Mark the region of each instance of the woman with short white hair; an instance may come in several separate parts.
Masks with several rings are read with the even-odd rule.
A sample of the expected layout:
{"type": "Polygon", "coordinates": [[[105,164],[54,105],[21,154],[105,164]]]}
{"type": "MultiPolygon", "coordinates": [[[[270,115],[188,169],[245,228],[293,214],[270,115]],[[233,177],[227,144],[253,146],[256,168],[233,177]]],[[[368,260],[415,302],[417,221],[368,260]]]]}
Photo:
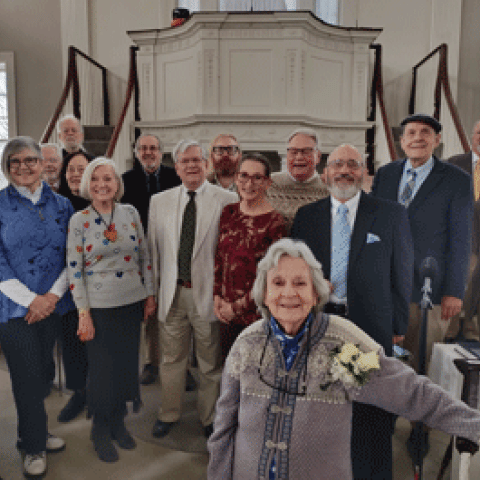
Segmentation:
{"type": "Polygon", "coordinates": [[[51,361],[60,316],[73,307],[71,297],[65,294],[67,287],[65,256],[66,239],[68,222],[74,210],[70,202],[65,198],[53,192],[46,182],[42,181],[43,161],[39,145],[29,137],[15,137],[8,142],[3,151],[1,163],[2,171],[9,183],[7,187],[0,191],[0,344],[8,365],[18,418],[18,446],[24,453],[24,471],[27,476],[34,477],[42,476],[48,467],[46,453],[61,450],[66,445],[63,440],[48,433],[44,398],[50,391],[48,366],[51,361]]]}
{"type": "Polygon", "coordinates": [[[79,314],[79,337],[86,342],[89,368],[87,384],[87,408],[93,419],[91,439],[100,459],[107,462],[118,461],[118,453],[113,444],[112,439],[123,449],[134,449],[136,443],[125,427],[126,402],[132,401],[136,411],[140,404],[138,361],[141,322],[155,312],[156,307],[154,298],[150,258],[138,212],[133,206],[117,203],[123,195],[123,183],[113,160],[100,157],[89,164],[85,170],[80,187],[80,194],[92,202],[87,208],[73,215],[69,227],[67,260],[69,272],[70,289],[79,314]]]}
{"type": "Polygon", "coordinates": [[[212,480],[247,479],[281,479],[352,480],[350,452],[352,401],[374,405],[411,420],[423,422],[429,426],[462,438],[456,449],[475,453],[480,437],[480,412],[451,397],[445,391],[398,360],[386,356],[381,346],[351,322],[340,317],[322,313],[322,307],[329,295],[329,287],[323,276],[321,266],[303,242],[282,238],[271,246],[259,264],[252,294],[264,318],[243,331],[234,344],[227,359],[222,379],[221,393],[216,408],[214,431],[208,442],[210,454],[208,478],[212,480]]]}

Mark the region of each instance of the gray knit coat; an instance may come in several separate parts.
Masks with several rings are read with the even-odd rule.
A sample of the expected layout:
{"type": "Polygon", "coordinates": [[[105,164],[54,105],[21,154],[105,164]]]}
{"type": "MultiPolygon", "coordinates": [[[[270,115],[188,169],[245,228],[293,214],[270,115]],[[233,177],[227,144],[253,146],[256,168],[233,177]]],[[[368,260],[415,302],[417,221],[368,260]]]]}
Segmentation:
{"type": "Polygon", "coordinates": [[[261,368],[262,377],[269,383],[296,392],[298,381],[302,382],[307,361],[306,396],[296,396],[271,388],[260,379],[259,362],[267,339],[268,323],[265,319],[254,323],[238,337],[227,359],[222,379],[221,394],[217,403],[214,431],[208,442],[210,457],[207,477],[211,480],[241,480],[268,479],[272,457],[276,457],[277,479],[312,480],[352,479],[350,448],[352,400],[377,406],[413,421],[421,421],[431,427],[478,442],[480,438],[480,412],[453,398],[441,388],[396,359],[385,356],[381,347],[354,324],[340,317],[320,313],[312,322],[307,356],[307,335],[303,336],[295,362],[287,375],[280,345],[275,336],[270,335],[261,368]],[[326,383],[330,350],[347,342],[357,344],[362,352],[376,351],[379,355],[380,369],[371,374],[368,383],[362,387],[346,387],[337,381],[324,391],[319,386],[326,383]]]}

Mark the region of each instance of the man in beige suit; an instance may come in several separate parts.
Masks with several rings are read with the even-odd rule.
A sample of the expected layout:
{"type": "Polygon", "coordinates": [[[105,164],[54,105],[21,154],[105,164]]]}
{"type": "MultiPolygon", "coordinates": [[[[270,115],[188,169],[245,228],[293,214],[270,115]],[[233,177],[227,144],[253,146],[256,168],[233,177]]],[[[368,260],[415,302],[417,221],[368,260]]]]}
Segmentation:
{"type": "Polygon", "coordinates": [[[173,153],[176,171],[182,181],[182,185],[153,196],[150,203],[148,236],[157,294],[161,355],[159,374],[161,382],[161,404],[157,420],[154,425],[152,434],[158,438],[165,436],[179,419],[184,395],[187,364],[192,337],[195,341],[199,375],[198,410],[207,438],[213,430],[214,407],[218,396],[221,373],[219,327],[213,311],[214,258],[217,240],[219,219],[225,205],[239,201],[236,195],[206,181],[207,161],[205,152],[197,141],[180,141],[173,153]]]}

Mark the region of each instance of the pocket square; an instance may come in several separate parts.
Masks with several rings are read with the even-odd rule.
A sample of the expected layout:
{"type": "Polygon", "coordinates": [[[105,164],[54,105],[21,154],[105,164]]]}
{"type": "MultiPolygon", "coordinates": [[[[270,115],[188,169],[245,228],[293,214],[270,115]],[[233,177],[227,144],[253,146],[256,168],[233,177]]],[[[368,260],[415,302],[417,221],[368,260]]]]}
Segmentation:
{"type": "Polygon", "coordinates": [[[369,244],[381,241],[380,237],[377,236],[377,235],[370,233],[368,233],[366,243],[369,244]]]}

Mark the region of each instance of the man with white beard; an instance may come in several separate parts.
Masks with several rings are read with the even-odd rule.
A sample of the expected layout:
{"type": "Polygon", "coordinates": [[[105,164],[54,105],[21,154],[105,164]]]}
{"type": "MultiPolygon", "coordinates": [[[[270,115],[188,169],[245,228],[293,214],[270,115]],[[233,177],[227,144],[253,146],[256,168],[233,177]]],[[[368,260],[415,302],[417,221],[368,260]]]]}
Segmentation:
{"type": "MultiPolygon", "coordinates": [[[[392,344],[401,340],[407,329],[413,272],[413,245],[406,208],[393,202],[372,197],[361,190],[366,170],[362,156],[352,145],[341,145],[330,154],[325,170],[325,178],[331,196],[300,208],[295,217],[291,233],[292,238],[304,240],[323,267],[325,278],[331,282],[331,295],[324,312],[342,316],[349,319],[382,345],[387,355],[392,355],[392,344]]],[[[380,409],[354,402],[352,422],[352,466],[354,479],[366,479],[383,480],[392,478],[392,447],[393,419],[390,414],[380,409]]]]}

